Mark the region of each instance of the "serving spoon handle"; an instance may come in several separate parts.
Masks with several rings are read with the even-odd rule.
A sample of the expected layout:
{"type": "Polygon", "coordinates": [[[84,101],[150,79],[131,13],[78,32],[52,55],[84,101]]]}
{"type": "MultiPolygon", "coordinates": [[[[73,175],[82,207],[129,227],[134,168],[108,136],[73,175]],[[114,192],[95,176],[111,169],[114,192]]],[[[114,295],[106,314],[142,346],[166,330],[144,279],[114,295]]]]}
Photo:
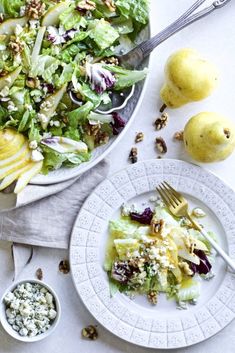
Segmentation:
{"type": "Polygon", "coordinates": [[[121,65],[127,68],[131,69],[136,68],[142,63],[145,58],[149,56],[152,51],[159,45],[173,35],[186,27],[208,15],[214,11],[228,4],[232,0],[219,0],[215,1],[209,6],[194,14],[193,14],[195,10],[199,8],[207,0],[198,0],[182,15],[175,21],[158,34],[148,40],[145,41],[127,53],[118,57],[121,65]]]}

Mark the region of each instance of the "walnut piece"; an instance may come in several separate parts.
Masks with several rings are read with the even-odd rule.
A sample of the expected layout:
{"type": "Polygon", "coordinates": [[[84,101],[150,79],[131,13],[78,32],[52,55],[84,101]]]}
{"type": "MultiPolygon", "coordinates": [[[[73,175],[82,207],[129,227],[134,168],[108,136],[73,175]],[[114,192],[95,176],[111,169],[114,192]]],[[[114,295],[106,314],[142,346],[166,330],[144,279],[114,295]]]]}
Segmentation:
{"type": "Polygon", "coordinates": [[[183,141],[183,137],[184,131],[182,130],[183,131],[179,131],[175,133],[173,137],[175,141],[176,140],[179,141],[183,141]]]}
{"type": "Polygon", "coordinates": [[[140,132],[136,134],[135,141],[137,143],[142,142],[144,140],[144,136],[143,132],[140,132]]]}
{"type": "Polygon", "coordinates": [[[64,274],[68,274],[70,271],[70,265],[68,260],[62,260],[59,264],[59,271],[63,273],[64,274]]]}
{"type": "Polygon", "coordinates": [[[37,269],[35,274],[38,280],[42,280],[43,278],[43,273],[41,268],[39,268],[37,269]]]}
{"type": "Polygon", "coordinates": [[[116,8],[116,6],[113,0],[102,0],[103,2],[108,8],[111,12],[115,12],[116,8]]]}
{"type": "Polygon", "coordinates": [[[91,340],[96,340],[98,337],[98,333],[96,327],[92,325],[88,325],[90,326],[83,328],[81,332],[82,336],[82,337],[87,338],[91,340]]]}
{"type": "Polygon", "coordinates": [[[27,76],[26,82],[26,86],[33,89],[38,88],[39,88],[40,84],[40,80],[38,78],[28,77],[27,76]]]}
{"type": "Polygon", "coordinates": [[[149,292],[147,296],[148,299],[151,304],[156,305],[158,301],[158,295],[157,291],[153,291],[153,290],[149,292]]]}
{"type": "Polygon", "coordinates": [[[161,137],[157,137],[155,141],[156,145],[156,147],[159,153],[165,154],[167,151],[167,146],[165,140],[161,137]]]}
{"type": "Polygon", "coordinates": [[[44,1],[38,0],[29,0],[26,5],[25,13],[27,17],[28,17],[35,20],[40,19],[44,13],[46,8],[46,5],[42,2],[44,1]]]}
{"type": "Polygon", "coordinates": [[[187,262],[183,261],[181,262],[179,262],[178,265],[186,275],[191,276],[193,275],[193,272],[190,268],[189,264],[187,262]]]}
{"type": "Polygon", "coordinates": [[[130,152],[129,157],[130,160],[132,164],[137,163],[138,159],[138,151],[136,147],[133,147],[130,152]]]}
{"type": "Polygon", "coordinates": [[[109,136],[107,132],[101,130],[101,126],[100,124],[96,124],[92,125],[93,124],[88,124],[84,127],[84,131],[88,134],[86,135],[91,136],[94,138],[94,142],[95,146],[99,146],[105,144],[107,144],[109,140],[109,136]]]}
{"type": "Polygon", "coordinates": [[[100,63],[112,65],[114,66],[118,66],[119,65],[119,61],[117,57],[111,56],[113,57],[109,57],[103,58],[100,62],[100,63]]]}
{"type": "Polygon", "coordinates": [[[9,45],[9,49],[12,51],[13,55],[15,55],[19,54],[23,51],[24,47],[23,43],[20,42],[19,38],[15,38],[13,35],[10,39],[9,45]]]}
{"type": "Polygon", "coordinates": [[[164,220],[161,219],[159,220],[152,219],[151,223],[150,227],[151,225],[151,234],[156,235],[161,235],[163,230],[164,224],[164,220]]]}
{"type": "Polygon", "coordinates": [[[162,113],[160,117],[156,119],[155,124],[156,130],[160,130],[164,128],[167,124],[169,119],[169,115],[166,113],[162,113]]]}
{"type": "Polygon", "coordinates": [[[95,10],[96,6],[95,2],[88,0],[84,0],[82,1],[81,1],[77,4],[77,8],[80,10],[92,11],[95,10]]]}

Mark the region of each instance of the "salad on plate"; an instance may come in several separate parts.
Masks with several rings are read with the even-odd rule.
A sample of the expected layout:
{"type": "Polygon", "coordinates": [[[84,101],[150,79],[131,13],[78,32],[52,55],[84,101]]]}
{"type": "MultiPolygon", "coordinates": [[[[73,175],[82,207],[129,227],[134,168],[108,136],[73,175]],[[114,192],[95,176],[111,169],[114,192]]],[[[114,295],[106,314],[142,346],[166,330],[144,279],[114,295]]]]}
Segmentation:
{"type": "Polygon", "coordinates": [[[0,0],[0,157],[1,161],[0,170],[1,190],[20,177],[21,181],[15,192],[19,192],[35,174],[41,172],[45,174],[51,170],[66,166],[71,167],[90,160],[92,150],[101,145],[107,143],[112,136],[119,134],[126,124],[125,118],[116,113],[103,115],[97,113],[96,109],[101,105],[109,106],[111,102],[110,94],[115,90],[122,91],[129,88],[146,77],[147,70],[127,70],[119,65],[118,56],[134,47],[137,36],[148,22],[148,0],[143,0],[43,0],[0,0]],[[74,104],[70,98],[70,93],[81,102],[79,106],[74,104]]]}
{"type": "MultiPolygon", "coordinates": [[[[149,207],[142,209],[134,204],[122,205],[121,215],[118,219],[109,221],[109,235],[106,250],[104,268],[108,274],[110,286],[110,293],[112,297],[118,290],[132,297],[139,295],[145,295],[151,304],[157,305],[159,293],[165,293],[168,299],[172,298],[176,301],[179,309],[187,309],[189,304],[196,304],[200,294],[201,283],[214,277],[212,266],[215,260],[215,254],[209,242],[202,236],[200,232],[194,229],[189,221],[184,218],[176,218],[171,215],[161,200],[157,198],[153,210],[149,207]]],[[[207,216],[202,209],[196,208],[193,212],[193,217],[202,217],[207,216]]],[[[216,240],[216,235],[208,230],[208,234],[216,240]]]]}

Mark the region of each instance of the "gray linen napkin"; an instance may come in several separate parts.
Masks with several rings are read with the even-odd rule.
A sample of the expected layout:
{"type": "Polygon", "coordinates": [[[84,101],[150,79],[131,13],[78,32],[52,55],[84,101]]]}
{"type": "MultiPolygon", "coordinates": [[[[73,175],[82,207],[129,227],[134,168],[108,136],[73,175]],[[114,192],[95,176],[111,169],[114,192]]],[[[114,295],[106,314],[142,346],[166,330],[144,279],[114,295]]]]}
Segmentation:
{"type": "Polygon", "coordinates": [[[86,198],[91,192],[106,176],[108,172],[109,166],[107,162],[103,161],[89,171],[77,178],[57,184],[44,186],[34,185],[30,185],[18,196],[15,208],[0,213],[0,239],[24,244],[66,249],[68,248],[71,231],[76,217],[81,206],[86,198]]]}

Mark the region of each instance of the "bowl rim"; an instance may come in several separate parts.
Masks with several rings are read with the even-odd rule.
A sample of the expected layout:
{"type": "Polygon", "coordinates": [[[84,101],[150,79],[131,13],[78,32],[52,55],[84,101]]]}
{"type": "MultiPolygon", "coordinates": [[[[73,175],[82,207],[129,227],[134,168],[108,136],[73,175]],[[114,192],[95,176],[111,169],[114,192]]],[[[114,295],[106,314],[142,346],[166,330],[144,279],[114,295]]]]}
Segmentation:
{"type": "Polygon", "coordinates": [[[59,299],[56,293],[52,287],[48,284],[43,281],[36,279],[27,279],[27,278],[15,282],[13,283],[6,289],[1,297],[0,308],[0,321],[4,329],[10,336],[19,341],[30,343],[39,341],[47,337],[54,331],[58,324],[60,320],[61,314],[61,307],[59,299]],[[40,284],[41,286],[46,288],[52,295],[54,299],[56,307],[57,315],[49,329],[43,333],[40,334],[33,337],[24,336],[20,336],[18,332],[14,330],[10,324],[8,322],[6,318],[6,306],[4,303],[4,299],[7,293],[14,290],[18,285],[22,284],[25,283],[31,283],[40,284]]]}

